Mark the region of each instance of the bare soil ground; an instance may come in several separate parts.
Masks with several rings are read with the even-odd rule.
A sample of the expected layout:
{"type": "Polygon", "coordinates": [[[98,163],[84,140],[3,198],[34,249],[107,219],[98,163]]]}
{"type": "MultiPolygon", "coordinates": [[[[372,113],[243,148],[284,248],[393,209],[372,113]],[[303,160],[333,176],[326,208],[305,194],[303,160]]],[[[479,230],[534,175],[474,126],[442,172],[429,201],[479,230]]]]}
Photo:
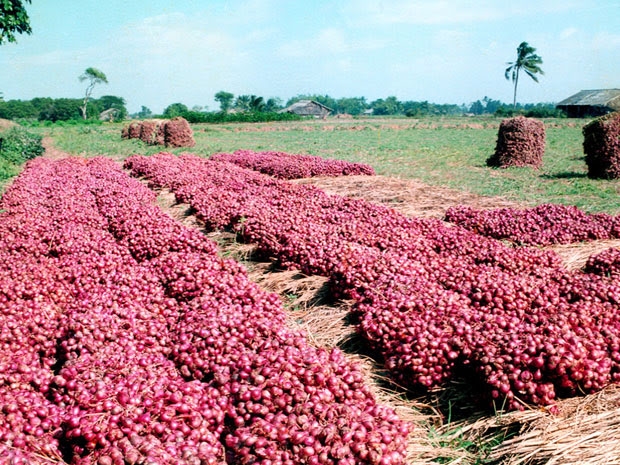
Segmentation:
{"type": "Polygon", "coordinates": [[[0,118],[0,131],[12,128],[13,127],[17,126],[17,124],[12,121],[0,118]]]}
{"type": "MultiPolygon", "coordinates": [[[[350,302],[330,302],[326,297],[326,278],[304,275],[297,271],[275,269],[270,262],[253,261],[253,246],[236,243],[233,234],[224,232],[206,233],[219,244],[222,255],[237,259],[245,265],[251,278],[263,288],[280,296],[289,317],[290,324],[304,329],[310,341],[320,347],[339,347],[366,370],[368,381],[381,401],[392,406],[398,414],[415,425],[409,448],[409,464],[441,463],[462,464],[490,463],[516,465],[521,464],[620,464],[620,386],[611,386],[597,394],[560,401],[558,414],[552,414],[543,408],[493,415],[471,409],[471,415],[454,420],[440,402],[446,391],[468,390],[466,385],[456,383],[448,388],[423,397],[413,397],[389,382],[386,373],[358,337],[348,318],[350,302]]],[[[406,215],[441,218],[450,205],[464,204],[478,208],[519,207],[501,198],[485,198],[452,190],[426,186],[418,181],[381,177],[352,177],[304,179],[295,182],[315,185],[330,193],[354,197],[388,205],[406,215]]],[[[591,243],[552,247],[563,258],[570,269],[579,269],[591,254],[612,246],[620,247],[620,241],[599,241],[591,243]]],[[[187,205],[177,204],[170,191],[162,190],[157,201],[160,207],[188,227],[203,228],[187,205]]],[[[54,149],[51,141],[45,139],[46,157],[59,158],[70,155],[54,149]]]]}
{"type": "Polygon", "coordinates": [[[47,158],[54,159],[60,159],[69,157],[73,156],[65,152],[64,152],[55,148],[52,138],[48,137],[44,137],[41,142],[45,150],[43,156],[47,158]]]}

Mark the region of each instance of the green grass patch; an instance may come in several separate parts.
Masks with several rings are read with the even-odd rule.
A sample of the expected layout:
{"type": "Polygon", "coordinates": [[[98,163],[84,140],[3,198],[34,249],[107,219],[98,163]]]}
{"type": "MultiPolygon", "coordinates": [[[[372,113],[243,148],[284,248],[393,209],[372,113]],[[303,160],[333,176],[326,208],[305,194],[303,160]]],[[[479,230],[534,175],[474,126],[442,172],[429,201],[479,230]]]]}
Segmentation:
{"type": "Polygon", "coordinates": [[[135,153],[150,154],[165,150],[177,153],[188,151],[206,156],[219,152],[230,152],[238,149],[271,150],[317,155],[327,158],[368,163],[381,175],[417,179],[434,186],[443,186],[487,196],[499,196],[531,205],[549,202],[575,205],[589,212],[606,212],[620,215],[620,181],[589,179],[584,158],[582,128],[589,120],[546,119],[546,147],[542,169],[522,168],[497,169],[486,167],[486,159],[494,152],[500,118],[476,118],[382,119],[324,120],[260,123],[192,124],[196,146],[190,149],[172,149],[147,145],[136,139],[124,140],[119,135],[124,124],[118,123],[86,127],[52,127],[38,129],[53,138],[57,148],[77,155],[90,156],[103,155],[124,158],[135,153]]]}

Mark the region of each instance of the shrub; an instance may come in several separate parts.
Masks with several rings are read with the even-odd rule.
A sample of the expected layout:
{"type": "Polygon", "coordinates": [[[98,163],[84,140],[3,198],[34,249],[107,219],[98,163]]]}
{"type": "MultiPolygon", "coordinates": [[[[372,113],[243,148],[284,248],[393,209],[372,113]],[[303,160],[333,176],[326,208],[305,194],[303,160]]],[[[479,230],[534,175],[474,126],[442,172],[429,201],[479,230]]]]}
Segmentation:
{"type": "Polygon", "coordinates": [[[620,178],[620,112],[615,112],[598,118],[586,125],[583,129],[584,140],[583,145],[589,177],[594,178],[615,179],[620,178]]]}
{"type": "Polygon", "coordinates": [[[16,164],[21,164],[42,154],[45,150],[41,143],[42,139],[41,136],[31,133],[21,128],[13,128],[1,135],[0,140],[0,156],[7,161],[16,164]]]}
{"type": "Polygon", "coordinates": [[[537,168],[541,168],[545,144],[545,128],[543,123],[537,120],[520,116],[503,120],[500,125],[495,152],[487,161],[488,166],[504,168],[512,166],[531,166],[537,168]]]}
{"type": "Polygon", "coordinates": [[[236,113],[214,112],[205,113],[203,112],[188,111],[183,113],[183,117],[190,123],[236,123],[234,122],[247,123],[276,122],[277,121],[298,121],[308,118],[289,113],[265,112],[248,112],[236,113]]]}

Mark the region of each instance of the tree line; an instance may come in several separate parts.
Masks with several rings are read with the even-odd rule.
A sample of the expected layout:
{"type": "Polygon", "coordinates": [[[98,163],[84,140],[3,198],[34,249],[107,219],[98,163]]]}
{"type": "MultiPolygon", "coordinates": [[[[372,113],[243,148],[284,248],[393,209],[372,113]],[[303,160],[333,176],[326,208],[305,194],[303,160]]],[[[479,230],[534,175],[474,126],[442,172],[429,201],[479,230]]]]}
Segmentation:
{"type": "Polygon", "coordinates": [[[85,120],[98,120],[102,112],[109,110],[113,110],[112,120],[125,120],[128,115],[125,101],[122,97],[106,95],[99,98],[90,98],[86,107],[84,103],[84,98],[61,98],[39,97],[28,100],[0,100],[0,118],[12,120],[32,120],[56,122],[60,121],[85,120]]]}
{"type": "MultiPolygon", "coordinates": [[[[551,103],[521,104],[509,104],[486,97],[469,104],[438,104],[425,101],[401,101],[392,96],[368,102],[365,97],[334,98],[328,95],[301,94],[287,100],[285,104],[278,98],[265,99],[252,95],[233,96],[230,102],[220,102],[220,109],[216,111],[206,111],[204,107],[195,106],[191,108],[181,103],[174,103],[167,106],[162,114],[156,114],[144,105],[139,112],[129,115],[125,101],[122,97],[107,95],[97,98],[89,98],[87,107],[84,106],[84,98],[61,98],[39,97],[28,100],[3,100],[0,96],[0,118],[12,120],[32,120],[56,122],[60,121],[99,120],[101,114],[107,110],[113,110],[112,115],[108,115],[107,120],[121,121],[130,116],[137,119],[183,116],[191,122],[229,122],[236,121],[255,122],[273,120],[277,112],[300,100],[314,100],[332,109],[332,114],[395,116],[420,117],[435,116],[457,116],[465,114],[507,116],[517,113],[535,117],[556,117],[564,115],[551,103]]],[[[281,115],[277,119],[288,119],[287,115],[281,115]]]]}
{"type": "MultiPolygon", "coordinates": [[[[331,109],[333,114],[347,114],[353,116],[367,115],[419,117],[436,116],[483,115],[510,116],[514,114],[523,114],[534,117],[560,117],[565,115],[551,103],[538,103],[522,104],[514,102],[510,104],[486,97],[469,104],[439,104],[426,101],[401,101],[395,96],[377,99],[370,102],[364,97],[356,97],[334,98],[328,95],[312,94],[300,94],[289,99],[283,104],[281,99],[276,97],[267,99],[254,95],[240,95],[236,97],[233,93],[221,91],[215,94],[215,99],[220,105],[219,111],[206,111],[204,107],[195,106],[191,108],[181,103],[174,103],[165,108],[162,116],[166,118],[182,116],[193,122],[223,122],[237,120],[250,121],[259,121],[261,114],[274,114],[300,100],[313,100],[331,109]]],[[[141,111],[131,116],[138,118],[157,117],[146,106],[141,111]]]]}

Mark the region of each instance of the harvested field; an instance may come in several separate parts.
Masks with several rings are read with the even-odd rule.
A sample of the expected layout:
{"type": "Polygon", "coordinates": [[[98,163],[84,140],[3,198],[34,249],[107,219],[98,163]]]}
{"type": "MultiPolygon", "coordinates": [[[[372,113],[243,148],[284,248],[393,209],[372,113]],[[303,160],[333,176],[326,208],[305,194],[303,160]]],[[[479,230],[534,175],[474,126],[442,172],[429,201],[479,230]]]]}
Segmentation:
{"type": "MultiPolygon", "coordinates": [[[[426,396],[404,395],[402,389],[391,382],[380,364],[356,334],[354,327],[348,316],[350,305],[347,301],[332,302],[326,301],[326,278],[304,275],[297,271],[275,269],[271,263],[252,261],[253,245],[235,243],[235,236],[229,233],[216,232],[208,235],[220,244],[221,253],[241,261],[247,267],[250,277],[264,289],[278,294],[287,308],[290,324],[304,329],[310,340],[319,347],[339,347],[347,352],[349,357],[362,364],[377,397],[396,410],[400,416],[416,425],[409,442],[410,464],[437,463],[467,464],[486,463],[519,465],[547,463],[554,464],[620,464],[620,445],[616,436],[620,425],[620,389],[613,385],[596,394],[559,401],[557,413],[551,413],[545,409],[528,409],[524,411],[489,415],[467,404],[470,387],[457,382],[447,389],[435,391],[426,396]]],[[[468,205],[478,209],[523,206],[500,198],[483,197],[448,189],[432,188],[418,181],[378,176],[352,176],[348,177],[301,179],[292,182],[317,186],[329,193],[352,197],[386,205],[410,216],[441,218],[450,205],[468,205]]],[[[576,270],[582,267],[589,256],[611,247],[620,247],[619,239],[547,247],[560,255],[568,269],[576,270]]],[[[160,206],[185,225],[200,227],[188,206],[175,204],[173,194],[165,190],[160,193],[160,206]]]]}
{"type": "MultiPolygon", "coordinates": [[[[407,392],[390,381],[381,363],[356,333],[355,324],[350,317],[350,301],[330,301],[325,290],[326,278],[306,275],[294,270],[281,271],[268,261],[255,259],[253,245],[236,243],[236,236],[228,232],[212,232],[207,235],[219,244],[220,255],[236,259],[246,267],[249,277],[264,290],[278,294],[286,309],[290,326],[304,330],[312,345],[323,348],[339,347],[353,360],[361,366],[376,398],[396,411],[400,417],[415,426],[409,440],[408,464],[433,463],[474,464],[478,463],[517,464],[566,463],[609,464],[620,463],[620,446],[617,435],[620,425],[620,389],[612,385],[595,394],[558,401],[555,414],[544,408],[529,408],[521,412],[491,414],[477,408],[472,402],[471,386],[459,381],[425,395],[407,392]]],[[[515,202],[493,197],[483,197],[445,188],[430,187],[418,181],[382,176],[354,176],[350,177],[305,179],[292,182],[300,184],[313,184],[329,193],[357,198],[389,206],[408,216],[432,218],[441,218],[448,207],[454,205],[467,205],[479,209],[521,206],[515,202]]],[[[574,270],[581,268],[589,256],[611,247],[620,247],[620,241],[596,241],[585,244],[574,244],[549,247],[561,256],[567,268],[574,270]]],[[[173,193],[161,189],[157,202],[162,209],[185,226],[201,229],[201,225],[187,204],[177,204],[173,193]]],[[[54,148],[50,139],[46,139],[46,157],[57,159],[70,155],[54,148]]]]}

